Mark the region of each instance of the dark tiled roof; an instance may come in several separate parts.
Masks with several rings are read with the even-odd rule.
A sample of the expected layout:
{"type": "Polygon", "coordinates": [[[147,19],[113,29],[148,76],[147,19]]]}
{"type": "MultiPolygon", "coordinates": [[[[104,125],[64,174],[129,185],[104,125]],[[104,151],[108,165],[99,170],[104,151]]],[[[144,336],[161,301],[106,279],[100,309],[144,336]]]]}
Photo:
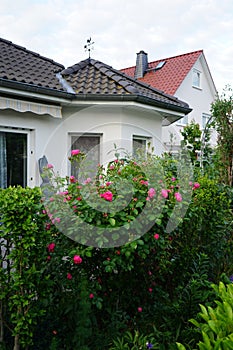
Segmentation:
{"type": "Polygon", "coordinates": [[[56,72],[64,69],[64,66],[50,59],[43,57],[36,53],[28,50],[7,40],[0,38],[0,79],[5,79],[11,81],[19,82],[41,87],[60,90],[64,90],[56,77],[56,72]]]}
{"type": "Polygon", "coordinates": [[[114,99],[131,100],[163,107],[167,109],[176,110],[186,113],[190,112],[188,105],[174,97],[166,94],[115,69],[99,61],[92,59],[87,59],[65,69],[64,66],[34,52],[28,50],[9,41],[0,38],[0,83],[7,85],[16,83],[20,83],[16,86],[21,89],[25,88],[23,84],[27,84],[27,91],[35,91],[35,87],[46,94],[48,93],[54,95],[63,94],[63,97],[82,99],[99,99],[104,100],[114,99]],[[60,76],[56,76],[58,72],[60,76]]]}
{"type": "Polygon", "coordinates": [[[168,95],[142,82],[140,82],[113,68],[99,61],[92,59],[87,59],[62,71],[61,73],[63,77],[69,84],[78,96],[91,94],[102,95],[123,95],[130,96],[130,95],[143,97],[173,106],[188,108],[187,104],[170,95],[168,95]]]}
{"type": "MultiPolygon", "coordinates": [[[[203,52],[203,50],[200,50],[192,52],[172,57],[162,59],[151,62],[148,65],[148,70],[145,74],[144,77],[139,79],[139,80],[144,82],[169,94],[174,95],[186,76],[193,66],[194,64],[203,52]],[[161,69],[156,70],[155,67],[161,62],[165,62],[161,69]]],[[[135,70],[135,66],[127,68],[120,70],[129,76],[134,77],[135,70]]]]}

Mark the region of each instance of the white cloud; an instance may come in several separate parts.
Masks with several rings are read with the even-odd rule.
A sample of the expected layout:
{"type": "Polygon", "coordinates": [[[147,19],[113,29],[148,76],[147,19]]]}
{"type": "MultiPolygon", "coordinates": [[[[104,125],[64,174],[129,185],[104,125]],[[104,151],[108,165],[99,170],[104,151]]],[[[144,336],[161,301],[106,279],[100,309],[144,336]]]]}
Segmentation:
{"type": "Polygon", "coordinates": [[[220,91],[226,83],[233,84],[232,58],[233,50],[232,34],[233,30],[233,0],[204,0],[200,1],[192,0],[146,0],[142,1],[128,0],[66,0],[22,0],[18,2],[0,1],[0,36],[55,60],[67,66],[75,63],[87,57],[84,47],[87,39],[92,36],[94,43],[94,50],[91,54],[94,58],[98,59],[117,68],[135,65],[136,53],[142,49],[148,52],[149,60],[154,60],[201,49],[203,49],[217,87],[220,91]]]}

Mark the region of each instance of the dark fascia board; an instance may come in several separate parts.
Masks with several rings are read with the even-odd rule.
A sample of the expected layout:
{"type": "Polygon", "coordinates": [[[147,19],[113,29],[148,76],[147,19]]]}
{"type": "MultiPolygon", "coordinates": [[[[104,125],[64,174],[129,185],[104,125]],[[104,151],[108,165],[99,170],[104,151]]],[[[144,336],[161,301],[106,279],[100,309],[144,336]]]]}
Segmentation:
{"type": "Polygon", "coordinates": [[[188,106],[179,106],[171,104],[144,96],[135,94],[116,95],[90,94],[78,94],[78,95],[59,90],[37,86],[33,85],[9,80],[0,78],[0,87],[2,86],[8,88],[15,89],[17,94],[17,90],[27,92],[38,93],[38,99],[40,99],[40,95],[48,96],[66,99],[69,101],[75,100],[76,101],[105,101],[136,102],[144,104],[162,108],[183,113],[186,115],[192,111],[188,106]]]}
{"type": "Polygon", "coordinates": [[[61,90],[57,90],[49,88],[38,86],[20,82],[13,81],[5,79],[0,78],[0,86],[12,89],[15,89],[17,95],[17,90],[35,93],[51,96],[64,98],[69,99],[69,100],[73,98],[74,94],[69,93],[61,90]]]}
{"type": "Polygon", "coordinates": [[[190,113],[193,110],[187,106],[188,107],[179,106],[171,104],[161,101],[155,100],[145,96],[139,95],[131,95],[127,94],[123,95],[108,95],[86,94],[82,94],[84,95],[79,94],[74,96],[74,100],[79,101],[77,100],[84,101],[119,101],[132,102],[136,102],[156,107],[165,108],[169,110],[180,112],[186,114],[190,113]]]}

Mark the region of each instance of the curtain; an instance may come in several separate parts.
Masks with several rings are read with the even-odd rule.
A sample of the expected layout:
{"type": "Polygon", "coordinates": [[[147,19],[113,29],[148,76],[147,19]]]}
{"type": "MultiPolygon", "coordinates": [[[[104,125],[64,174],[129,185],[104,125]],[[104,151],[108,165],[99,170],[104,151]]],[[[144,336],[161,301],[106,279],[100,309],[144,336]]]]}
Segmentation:
{"type": "Polygon", "coordinates": [[[6,148],[6,139],[5,134],[4,132],[0,132],[0,188],[6,188],[7,186],[7,165],[6,148]]]}

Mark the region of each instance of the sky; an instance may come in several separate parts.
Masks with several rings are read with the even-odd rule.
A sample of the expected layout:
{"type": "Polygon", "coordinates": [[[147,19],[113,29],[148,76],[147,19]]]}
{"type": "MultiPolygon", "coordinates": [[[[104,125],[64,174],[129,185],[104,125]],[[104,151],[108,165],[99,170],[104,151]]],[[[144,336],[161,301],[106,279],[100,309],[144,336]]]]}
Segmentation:
{"type": "Polygon", "coordinates": [[[148,53],[148,60],[153,61],[203,49],[209,67],[218,92],[221,93],[226,85],[233,87],[233,0],[227,0],[87,0],[0,0],[0,37],[31,50],[62,64],[66,67],[70,66],[88,57],[88,52],[83,48],[90,37],[94,43],[90,53],[92,58],[99,60],[117,69],[133,66],[136,62],[136,53],[142,50],[148,53]]]}

